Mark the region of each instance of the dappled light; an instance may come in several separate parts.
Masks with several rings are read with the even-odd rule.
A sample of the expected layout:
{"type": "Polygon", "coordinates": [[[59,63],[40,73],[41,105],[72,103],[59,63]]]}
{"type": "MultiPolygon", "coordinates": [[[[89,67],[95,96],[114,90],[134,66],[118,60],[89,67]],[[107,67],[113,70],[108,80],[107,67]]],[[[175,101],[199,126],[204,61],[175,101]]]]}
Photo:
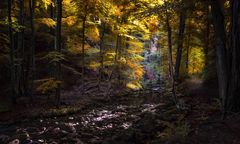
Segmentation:
{"type": "Polygon", "coordinates": [[[240,136],[238,132],[240,128],[239,118],[240,106],[240,23],[240,0],[190,0],[50,0],[0,0],[0,7],[0,132],[0,144],[166,144],[240,144],[240,136]]]}

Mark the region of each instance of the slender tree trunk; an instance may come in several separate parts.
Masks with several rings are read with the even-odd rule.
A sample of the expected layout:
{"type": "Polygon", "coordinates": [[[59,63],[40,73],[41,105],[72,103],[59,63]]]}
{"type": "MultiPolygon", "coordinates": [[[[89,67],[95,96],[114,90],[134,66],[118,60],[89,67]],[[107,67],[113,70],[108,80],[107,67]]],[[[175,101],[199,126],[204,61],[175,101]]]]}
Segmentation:
{"type": "Polygon", "coordinates": [[[104,62],[104,55],[103,57],[104,53],[103,54],[104,43],[105,29],[105,24],[103,21],[103,24],[101,26],[101,30],[100,45],[100,62],[99,75],[99,79],[98,86],[99,84],[99,89],[100,91],[101,80],[102,82],[103,76],[104,62]]]}
{"type": "MultiPolygon", "coordinates": [[[[56,10],[57,8],[56,13],[57,20],[56,33],[56,41],[55,50],[59,53],[61,53],[62,40],[61,37],[61,30],[62,24],[61,26],[62,20],[62,0],[56,0],[56,10]]],[[[60,61],[56,63],[56,80],[61,81],[61,63],[60,61]]],[[[58,107],[60,103],[61,89],[61,84],[58,84],[58,87],[56,91],[57,105],[58,107]]]]}
{"type": "Polygon", "coordinates": [[[230,69],[229,76],[228,95],[228,97],[225,108],[227,111],[238,112],[240,111],[240,95],[239,97],[240,91],[240,46],[240,4],[239,0],[231,0],[231,27],[230,46],[230,50],[229,55],[230,53],[229,60],[229,71],[230,69]]]}
{"type": "MultiPolygon", "coordinates": [[[[54,20],[55,15],[54,14],[54,10],[55,12],[54,8],[53,3],[56,3],[54,1],[56,0],[52,0],[52,3],[50,5],[50,18],[54,20]]],[[[51,34],[54,35],[54,28],[51,28],[50,31],[51,34]]]]}
{"type": "Polygon", "coordinates": [[[186,13],[185,10],[182,10],[180,16],[179,27],[178,40],[177,55],[176,59],[175,72],[175,78],[177,79],[179,78],[180,68],[182,56],[183,43],[184,35],[185,27],[186,15],[185,17],[186,13]]]}
{"type": "Polygon", "coordinates": [[[13,38],[12,21],[12,0],[8,0],[8,31],[9,39],[10,55],[10,63],[11,79],[11,93],[12,103],[15,104],[16,104],[16,100],[15,83],[15,72],[14,55],[14,51],[13,38]]]}
{"type": "Polygon", "coordinates": [[[190,41],[191,37],[190,39],[191,35],[190,34],[190,30],[189,29],[188,34],[187,38],[188,36],[187,40],[187,44],[186,48],[187,48],[186,60],[185,65],[186,63],[186,70],[188,74],[189,72],[189,62],[190,48],[190,41]]]}
{"type": "MultiPolygon", "coordinates": [[[[82,75],[81,79],[82,91],[82,95],[84,95],[85,91],[85,80],[84,82],[85,74],[85,35],[86,23],[87,15],[85,14],[83,18],[82,25],[82,75]]],[[[85,9],[86,11],[86,7],[85,5],[85,9]]]]}
{"type": "Polygon", "coordinates": [[[177,100],[175,92],[175,83],[173,71],[173,67],[172,52],[172,32],[171,27],[169,21],[169,17],[167,13],[166,26],[167,26],[168,38],[168,46],[169,62],[169,70],[172,86],[172,93],[175,104],[177,104],[177,100]]]}
{"type": "Polygon", "coordinates": [[[30,57],[30,75],[32,76],[29,76],[29,81],[30,85],[29,92],[30,90],[29,94],[32,101],[33,99],[34,84],[35,74],[35,30],[34,26],[35,12],[35,0],[29,0],[30,15],[30,19],[31,35],[31,40],[30,57]]]}
{"type": "Polygon", "coordinates": [[[206,30],[205,45],[204,51],[205,57],[205,69],[208,69],[208,60],[209,62],[208,57],[209,49],[209,45],[210,41],[209,43],[210,37],[210,28],[209,13],[209,4],[207,1],[206,10],[206,30]]]}
{"type": "MultiPolygon", "coordinates": [[[[18,48],[20,52],[19,51],[21,60],[20,71],[20,80],[19,84],[20,84],[19,86],[21,91],[21,95],[24,96],[28,95],[28,84],[26,80],[26,59],[24,43],[24,29],[25,28],[21,28],[20,32],[18,34],[18,48]]],[[[19,3],[19,9],[20,7],[19,16],[19,20],[18,18],[19,24],[23,27],[24,25],[24,0],[20,0],[19,3]]]]}
{"type": "Polygon", "coordinates": [[[224,115],[225,113],[226,102],[227,94],[228,76],[227,67],[228,69],[227,63],[227,59],[226,40],[226,33],[225,28],[224,21],[223,4],[221,0],[212,0],[211,2],[211,6],[213,21],[214,28],[215,34],[215,41],[217,60],[217,70],[218,74],[219,92],[220,97],[222,100],[222,108],[224,115]]]}
{"type": "Polygon", "coordinates": [[[116,44],[115,51],[115,55],[114,59],[113,68],[108,78],[108,85],[106,93],[105,94],[105,98],[106,96],[109,100],[110,98],[110,93],[112,86],[112,79],[114,71],[117,67],[118,54],[119,50],[120,37],[121,36],[117,35],[116,44]]]}

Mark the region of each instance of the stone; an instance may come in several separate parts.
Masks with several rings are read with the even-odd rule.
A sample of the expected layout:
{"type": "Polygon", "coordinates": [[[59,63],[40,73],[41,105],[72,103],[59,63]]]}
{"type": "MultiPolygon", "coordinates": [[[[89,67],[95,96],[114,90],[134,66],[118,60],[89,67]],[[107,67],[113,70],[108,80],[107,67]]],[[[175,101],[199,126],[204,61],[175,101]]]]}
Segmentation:
{"type": "Polygon", "coordinates": [[[9,144],[20,144],[20,140],[18,139],[14,139],[14,140],[8,143],[9,144]]]}

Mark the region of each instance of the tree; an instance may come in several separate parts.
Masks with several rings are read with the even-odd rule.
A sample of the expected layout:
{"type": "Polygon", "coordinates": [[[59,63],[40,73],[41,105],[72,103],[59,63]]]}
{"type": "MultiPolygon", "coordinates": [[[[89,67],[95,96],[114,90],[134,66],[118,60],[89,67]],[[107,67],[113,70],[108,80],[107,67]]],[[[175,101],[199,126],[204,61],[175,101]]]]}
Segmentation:
{"type": "Polygon", "coordinates": [[[228,90],[226,101],[225,109],[228,111],[239,112],[240,110],[240,100],[239,96],[240,90],[240,62],[239,64],[240,58],[240,12],[239,14],[240,8],[240,2],[237,0],[231,0],[231,21],[230,40],[230,48],[228,49],[229,53],[228,51],[229,57],[228,55],[229,61],[229,65],[228,70],[230,70],[230,72],[228,74],[229,78],[228,79],[228,86],[227,90],[228,90]]]}
{"type": "Polygon", "coordinates": [[[30,57],[29,61],[30,59],[29,75],[27,81],[28,81],[30,86],[29,91],[31,92],[29,92],[31,99],[33,98],[34,84],[35,74],[36,70],[35,65],[35,29],[34,25],[35,11],[35,0],[29,0],[29,7],[30,19],[31,35],[31,41],[30,56],[28,57],[30,57]]]}
{"type": "Polygon", "coordinates": [[[12,101],[15,105],[16,102],[16,98],[15,85],[15,70],[14,55],[13,37],[12,21],[12,0],[8,0],[8,31],[9,39],[10,55],[10,60],[11,82],[11,91],[12,101]]]}
{"type": "Polygon", "coordinates": [[[169,54],[168,52],[169,62],[169,74],[171,79],[172,87],[172,93],[174,100],[174,101],[177,105],[177,100],[175,91],[175,87],[174,72],[173,67],[172,52],[172,32],[171,27],[169,21],[169,15],[167,12],[166,17],[167,17],[166,20],[166,24],[168,35],[168,50],[169,54]]]}
{"type": "MultiPolygon", "coordinates": [[[[182,10],[180,11],[179,26],[178,40],[177,45],[177,54],[175,66],[175,78],[178,79],[179,77],[180,67],[182,56],[184,35],[185,28],[186,16],[186,12],[185,8],[187,8],[183,6],[182,10]]],[[[183,2],[182,4],[184,5],[185,3],[183,2]]]]}
{"type": "MultiPolygon", "coordinates": [[[[62,0],[56,0],[56,15],[57,21],[55,37],[55,51],[59,53],[61,53],[62,45],[61,28],[62,30],[62,0]]],[[[61,81],[61,63],[59,60],[56,64],[56,72],[55,79],[59,81],[61,81]]],[[[56,95],[57,105],[58,107],[60,103],[60,99],[61,91],[60,93],[61,87],[60,83],[58,83],[58,86],[56,90],[56,95]]]]}
{"type": "Polygon", "coordinates": [[[213,0],[211,3],[212,12],[214,29],[215,33],[215,41],[217,56],[217,66],[219,90],[219,94],[221,99],[222,99],[223,111],[225,111],[224,109],[226,101],[227,93],[228,74],[227,69],[227,58],[226,39],[226,34],[225,27],[224,22],[225,24],[223,9],[223,3],[219,0],[213,0]]]}

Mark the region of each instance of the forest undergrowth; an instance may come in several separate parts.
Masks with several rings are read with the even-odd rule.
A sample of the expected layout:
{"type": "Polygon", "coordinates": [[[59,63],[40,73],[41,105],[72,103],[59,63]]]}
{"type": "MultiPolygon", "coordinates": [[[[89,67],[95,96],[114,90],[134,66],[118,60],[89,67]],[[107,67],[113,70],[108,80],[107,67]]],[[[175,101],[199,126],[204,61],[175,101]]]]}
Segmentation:
{"type": "Polygon", "coordinates": [[[1,143],[15,142],[18,141],[22,143],[32,142],[41,143],[84,143],[95,144],[99,143],[110,144],[124,144],[169,143],[173,144],[178,143],[201,143],[218,144],[233,143],[238,141],[238,135],[232,128],[239,124],[237,118],[222,121],[217,99],[212,96],[210,100],[208,94],[216,93],[203,86],[202,81],[194,77],[179,85],[177,94],[178,98],[177,107],[172,99],[170,84],[164,83],[149,88],[141,91],[131,92],[113,96],[109,99],[94,96],[85,100],[80,97],[74,100],[75,104],[71,103],[66,99],[62,103],[63,105],[58,109],[46,107],[40,110],[32,109],[31,106],[25,106],[25,113],[21,115],[17,114],[10,116],[15,119],[7,120],[11,123],[1,123],[1,132],[0,139],[1,143]],[[227,138],[231,135],[231,139],[227,138]],[[229,121],[231,121],[229,126],[229,121]]]}

